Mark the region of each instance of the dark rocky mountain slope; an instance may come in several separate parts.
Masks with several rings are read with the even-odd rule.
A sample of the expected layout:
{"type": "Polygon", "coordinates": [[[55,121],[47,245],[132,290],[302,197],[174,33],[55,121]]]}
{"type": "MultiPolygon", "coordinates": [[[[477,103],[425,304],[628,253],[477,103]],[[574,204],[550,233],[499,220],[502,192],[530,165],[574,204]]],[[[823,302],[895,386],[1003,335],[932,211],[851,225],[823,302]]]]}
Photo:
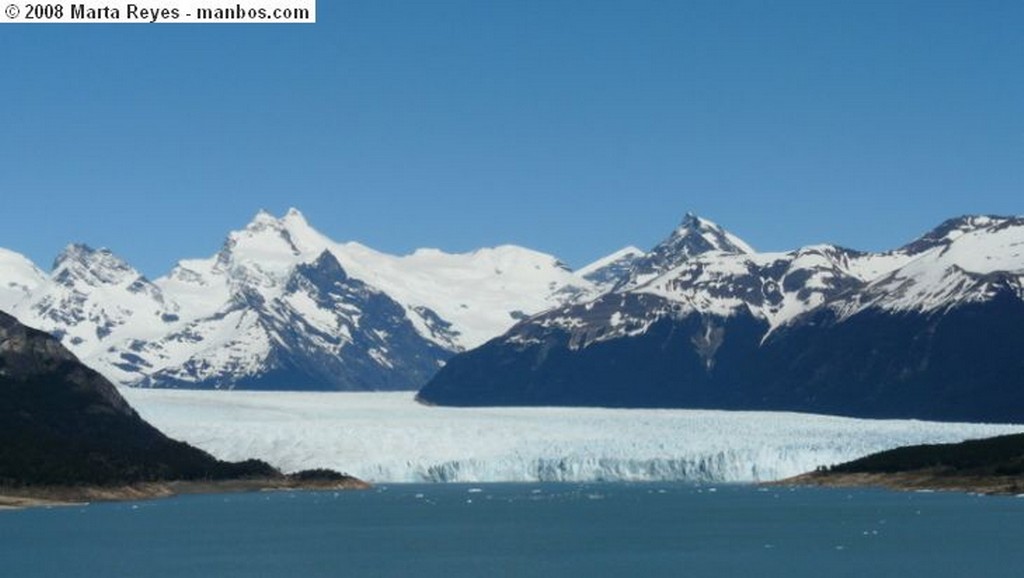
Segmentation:
{"type": "Polygon", "coordinates": [[[13,487],[32,485],[105,485],[166,480],[216,480],[255,476],[281,475],[268,465],[257,461],[238,463],[222,462],[187,444],[170,439],[141,419],[108,380],[83,365],[54,338],[45,333],[27,328],[7,314],[0,313],[0,486],[13,487]]]}

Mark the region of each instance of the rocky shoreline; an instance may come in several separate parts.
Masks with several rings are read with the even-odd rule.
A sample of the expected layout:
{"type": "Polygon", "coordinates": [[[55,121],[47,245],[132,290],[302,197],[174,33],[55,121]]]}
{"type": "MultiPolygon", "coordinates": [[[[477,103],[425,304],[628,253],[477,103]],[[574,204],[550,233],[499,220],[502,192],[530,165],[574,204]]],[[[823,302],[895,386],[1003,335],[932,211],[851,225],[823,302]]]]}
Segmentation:
{"type": "Polygon", "coordinates": [[[951,475],[940,470],[936,471],[925,470],[910,472],[887,473],[854,472],[850,473],[812,472],[785,479],[767,483],[771,486],[812,486],[836,488],[881,488],[899,491],[942,491],[972,493],[990,495],[1024,495],[1024,478],[1017,476],[993,476],[951,475]]]}
{"type": "Polygon", "coordinates": [[[857,460],[774,482],[775,485],[795,485],[835,487],[880,487],[898,490],[919,490],[952,491],[997,495],[1024,495],[1024,434],[1013,434],[990,438],[971,440],[954,444],[936,444],[905,447],[870,455],[857,460]]]}
{"type": "Polygon", "coordinates": [[[309,491],[360,490],[369,489],[371,485],[357,478],[346,476],[335,478],[307,478],[291,475],[278,477],[224,480],[176,481],[152,482],[112,486],[54,486],[0,487],[0,510],[19,509],[37,507],[53,507],[82,505],[96,502],[150,500],[190,494],[238,493],[264,491],[309,491]]]}

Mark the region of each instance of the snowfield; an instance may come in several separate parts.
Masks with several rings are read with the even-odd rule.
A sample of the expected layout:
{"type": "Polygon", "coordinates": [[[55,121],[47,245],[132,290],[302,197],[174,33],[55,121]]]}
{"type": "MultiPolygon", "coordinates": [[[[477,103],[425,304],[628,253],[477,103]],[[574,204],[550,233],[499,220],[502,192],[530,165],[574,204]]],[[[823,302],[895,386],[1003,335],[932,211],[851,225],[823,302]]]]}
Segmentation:
{"type": "Polygon", "coordinates": [[[143,417],[172,437],[187,441],[225,460],[259,457],[286,471],[320,467],[334,468],[372,482],[651,481],[747,482],[783,478],[878,451],[911,444],[948,442],[1024,431],[1024,425],[957,424],[899,420],[868,420],[793,413],[686,410],[620,410],[585,408],[448,408],[423,406],[413,401],[413,393],[322,393],[155,390],[123,388],[122,393],[143,417]]]}

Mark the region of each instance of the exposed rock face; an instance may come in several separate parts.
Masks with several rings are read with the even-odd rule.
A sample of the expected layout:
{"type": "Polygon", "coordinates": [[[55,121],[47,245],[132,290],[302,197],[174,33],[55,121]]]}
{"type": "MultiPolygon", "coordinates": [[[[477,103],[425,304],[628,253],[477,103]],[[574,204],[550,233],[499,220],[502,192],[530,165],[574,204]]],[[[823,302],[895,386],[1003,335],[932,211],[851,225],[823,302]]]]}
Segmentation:
{"type": "MultiPolygon", "coordinates": [[[[113,385],[93,371],[78,362],[77,358],[61,345],[57,340],[42,332],[25,327],[12,317],[0,311],[0,380],[7,382],[41,380],[60,374],[70,391],[80,394],[89,404],[82,408],[86,413],[107,413],[132,418],[138,417],[113,385]]],[[[10,400],[14,405],[18,400],[10,400]]]]}

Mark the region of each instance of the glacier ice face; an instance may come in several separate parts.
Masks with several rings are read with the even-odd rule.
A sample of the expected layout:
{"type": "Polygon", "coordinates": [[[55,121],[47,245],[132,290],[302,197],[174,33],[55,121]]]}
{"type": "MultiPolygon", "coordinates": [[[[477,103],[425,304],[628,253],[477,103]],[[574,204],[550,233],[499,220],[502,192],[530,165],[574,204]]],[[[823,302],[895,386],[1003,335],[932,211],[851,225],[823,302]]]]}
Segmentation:
{"type": "Polygon", "coordinates": [[[261,458],[286,471],[318,467],[331,467],[373,482],[692,481],[715,482],[745,482],[774,480],[903,445],[948,442],[1024,431],[1024,425],[934,423],[909,420],[867,420],[794,413],[687,410],[621,410],[586,408],[446,408],[418,405],[409,393],[314,393],[186,391],[125,389],[121,391],[143,417],[172,437],[183,439],[223,459],[261,458]]]}

